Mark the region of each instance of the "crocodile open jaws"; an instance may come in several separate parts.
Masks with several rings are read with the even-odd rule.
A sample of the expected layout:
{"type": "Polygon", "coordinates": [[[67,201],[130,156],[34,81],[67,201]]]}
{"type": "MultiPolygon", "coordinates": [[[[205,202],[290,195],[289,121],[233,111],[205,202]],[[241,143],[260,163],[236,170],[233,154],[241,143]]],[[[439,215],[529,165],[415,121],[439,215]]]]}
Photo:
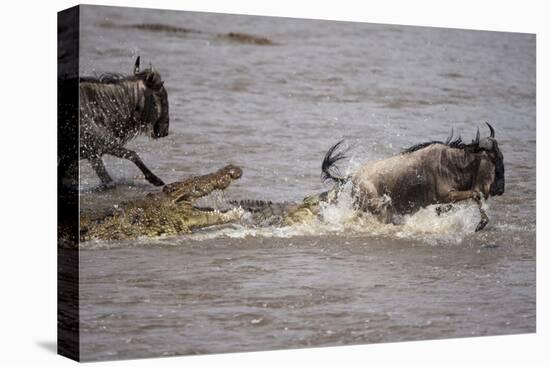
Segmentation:
{"type": "Polygon", "coordinates": [[[224,190],[235,180],[239,179],[242,175],[242,169],[233,165],[228,165],[213,173],[190,178],[164,186],[161,192],[148,194],[140,200],[122,203],[102,212],[82,212],[80,218],[80,241],[97,240],[116,240],[131,239],[141,237],[154,237],[189,233],[197,229],[238,221],[244,212],[242,208],[235,208],[225,211],[221,211],[208,208],[200,208],[195,206],[196,200],[209,194],[215,190],[224,190]]]}

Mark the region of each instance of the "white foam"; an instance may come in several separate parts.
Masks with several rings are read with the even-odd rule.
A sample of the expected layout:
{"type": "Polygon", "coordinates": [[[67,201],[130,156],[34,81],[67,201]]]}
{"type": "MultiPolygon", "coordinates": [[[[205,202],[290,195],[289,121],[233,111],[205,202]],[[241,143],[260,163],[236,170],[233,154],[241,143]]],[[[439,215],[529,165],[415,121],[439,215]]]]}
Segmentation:
{"type": "Polygon", "coordinates": [[[473,233],[480,219],[479,211],[475,203],[467,203],[455,204],[451,210],[438,216],[435,209],[435,205],[424,208],[414,214],[396,217],[398,224],[385,224],[378,221],[374,216],[367,213],[358,213],[353,209],[351,197],[342,192],[336,204],[322,204],[319,218],[308,223],[284,227],[253,227],[241,224],[236,224],[213,230],[209,229],[185,236],[193,240],[204,240],[222,237],[234,238],[263,237],[289,238],[296,236],[301,236],[335,234],[350,234],[374,236],[394,236],[400,238],[408,238],[421,239],[431,243],[436,243],[441,241],[459,243],[467,236],[473,233]]]}

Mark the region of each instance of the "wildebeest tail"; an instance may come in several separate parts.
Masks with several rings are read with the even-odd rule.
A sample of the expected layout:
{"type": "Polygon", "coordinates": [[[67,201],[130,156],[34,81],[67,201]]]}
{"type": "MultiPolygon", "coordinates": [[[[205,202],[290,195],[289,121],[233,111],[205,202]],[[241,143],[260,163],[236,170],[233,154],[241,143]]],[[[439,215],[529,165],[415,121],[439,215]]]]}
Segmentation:
{"type": "Polygon", "coordinates": [[[347,150],[338,152],[337,151],[344,141],[345,140],[341,140],[329,149],[325,155],[322,164],[322,172],[321,177],[324,181],[328,180],[332,180],[342,184],[347,181],[348,177],[341,176],[340,172],[338,168],[335,164],[339,161],[347,158],[346,154],[347,150]]]}

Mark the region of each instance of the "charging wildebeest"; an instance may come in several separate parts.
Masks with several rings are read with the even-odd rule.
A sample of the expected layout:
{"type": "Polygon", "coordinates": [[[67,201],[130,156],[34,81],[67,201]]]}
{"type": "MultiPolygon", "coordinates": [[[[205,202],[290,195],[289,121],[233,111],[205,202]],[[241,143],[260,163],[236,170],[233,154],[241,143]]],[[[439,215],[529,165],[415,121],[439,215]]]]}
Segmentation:
{"type": "MultiPolygon", "coordinates": [[[[403,214],[412,213],[431,204],[452,203],[469,199],[476,200],[482,217],[475,231],[483,229],[489,220],[482,206],[481,199],[503,194],[505,185],[503,156],[498,146],[493,127],[487,123],[490,130],[490,136],[480,140],[479,129],[475,140],[468,145],[459,138],[452,140],[452,134],[446,142],[434,141],[418,144],[404,150],[401,154],[386,159],[370,162],[361,166],[348,177],[339,176],[334,164],[346,157],[344,152],[335,153],[342,141],[330,148],[322,163],[322,174],[324,179],[331,179],[341,184],[351,180],[352,184],[352,193],[357,209],[374,213],[382,222],[391,223],[393,214],[403,214]]],[[[439,208],[438,212],[451,208],[447,206],[439,208]]]]}
{"type": "MultiPolygon", "coordinates": [[[[168,96],[159,72],[151,68],[139,71],[140,57],[138,56],[135,63],[133,75],[125,76],[110,73],[104,74],[99,77],[79,77],[80,113],[80,159],[87,159],[99,177],[103,185],[109,185],[113,181],[106,169],[102,159],[103,154],[107,154],[132,161],[143,173],[146,179],[154,185],[160,186],[164,185],[163,181],[151,172],[145,165],[137,153],[124,147],[130,140],[143,133],[148,133],[154,138],[160,138],[168,135],[169,125],[169,113],[168,96]]],[[[59,169],[61,177],[68,168],[74,162],[64,157],[60,157],[59,169]]]]}

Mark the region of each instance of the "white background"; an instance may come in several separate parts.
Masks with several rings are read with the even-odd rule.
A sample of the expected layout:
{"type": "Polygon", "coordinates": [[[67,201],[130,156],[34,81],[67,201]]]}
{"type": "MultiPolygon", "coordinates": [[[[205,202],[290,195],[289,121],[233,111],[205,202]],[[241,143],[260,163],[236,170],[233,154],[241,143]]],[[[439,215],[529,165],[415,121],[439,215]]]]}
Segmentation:
{"type": "MultiPolygon", "coordinates": [[[[63,366],[75,363],[55,354],[56,325],[56,30],[57,11],[72,6],[77,2],[56,0],[32,3],[12,0],[2,2],[0,57],[0,160],[0,223],[1,235],[0,364],[7,366],[18,365],[63,366]]],[[[550,102],[548,87],[549,53],[549,11],[544,8],[544,1],[426,1],[422,0],[406,1],[383,0],[374,2],[341,0],[322,3],[318,1],[285,1],[279,0],[257,1],[233,0],[151,1],[87,1],[92,4],[117,5],[264,15],[464,28],[537,33],[537,213],[537,334],[499,337],[489,337],[315,349],[139,360],[98,363],[93,366],[278,366],[282,364],[331,366],[338,365],[394,365],[453,366],[488,365],[492,366],[549,365],[550,355],[544,348],[549,349],[548,300],[548,242],[548,216],[542,212],[548,207],[548,166],[544,164],[548,153],[548,109],[550,102]]]]}

